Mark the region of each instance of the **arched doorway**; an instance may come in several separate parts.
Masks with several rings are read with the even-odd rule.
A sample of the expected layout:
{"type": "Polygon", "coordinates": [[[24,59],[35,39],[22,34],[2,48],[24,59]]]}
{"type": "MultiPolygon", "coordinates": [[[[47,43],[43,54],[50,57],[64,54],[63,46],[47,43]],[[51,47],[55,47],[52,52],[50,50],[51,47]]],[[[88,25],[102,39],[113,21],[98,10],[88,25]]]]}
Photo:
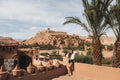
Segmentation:
{"type": "Polygon", "coordinates": [[[25,55],[20,55],[19,58],[18,63],[20,68],[22,69],[26,69],[26,68],[29,64],[31,62],[31,58],[29,56],[25,55]]]}

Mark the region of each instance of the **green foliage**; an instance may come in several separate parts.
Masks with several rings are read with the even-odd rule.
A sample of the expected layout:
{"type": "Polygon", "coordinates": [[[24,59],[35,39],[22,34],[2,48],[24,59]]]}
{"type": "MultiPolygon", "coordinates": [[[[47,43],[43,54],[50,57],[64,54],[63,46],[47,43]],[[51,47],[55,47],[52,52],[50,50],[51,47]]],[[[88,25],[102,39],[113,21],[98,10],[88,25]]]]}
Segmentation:
{"type": "Polygon", "coordinates": [[[65,56],[68,52],[68,49],[63,49],[63,53],[65,53],[65,56]]]}
{"type": "Polygon", "coordinates": [[[50,55],[50,59],[53,60],[53,59],[57,59],[62,61],[63,59],[61,55],[50,55]]]}
{"type": "Polygon", "coordinates": [[[108,51],[112,51],[113,49],[113,45],[111,44],[112,45],[108,45],[107,48],[108,51]]]}
{"type": "Polygon", "coordinates": [[[20,47],[18,48],[32,48],[32,45],[28,44],[28,45],[23,44],[18,46],[20,47]]]}
{"type": "Polygon", "coordinates": [[[57,55],[57,51],[55,50],[53,50],[51,54],[53,55],[57,55]]]}
{"type": "Polygon", "coordinates": [[[41,55],[49,58],[50,60],[57,59],[62,61],[63,59],[61,55],[58,55],[54,53],[53,52],[51,56],[49,53],[41,53],[41,55]],[[54,55],[53,56],[53,54],[54,54],[54,55]]]}
{"type": "Polygon", "coordinates": [[[90,42],[86,42],[85,44],[88,48],[89,46],[90,48],[91,44],[90,42]]]}
{"type": "Polygon", "coordinates": [[[84,48],[84,43],[81,44],[76,47],[63,47],[64,50],[72,50],[70,49],[75,50],[82,50],[83,52],[84,48]]]}
{"type": "MultiPolygon", "coordinates": [[[[98,47],[96,47],[96,50],[93,50],[93,54],[95,55],[92,55],[93,60],[95,64],[100,65],[101,65],[101,58],[102,52],[101,54],[102,50],[100,46],[102,45],[100,45],[99,44],[100,37],[105,34],[106,34],[106,31],[111,27],[109,26],[108,25],[108,19],[105,17],[109,14],[106,14],[109,12],[106,12],[110,9],[108,9],[112,1],[113,0],[82,0],[84,9],[84,13],[83,14],[85,17],[87,23],[83,23],[80,18],[76,17],[66,17],[66,21],[63,23],[64,25],[69,24],[71,23],[76,24],[83,28],[85,31],[89,33],[89,37],[90,35],[95,45],[99,45],[98,47]],[[96,55],[98,56],[100,57],[96,57],[96,55]],[[100,51],[97,51],[98,50],[100,51]]],[[[94,48],[93,44],[92,47],[94,48]]]]}
{"type": "Polygon", "coordinates": [[[84,45],[80,45],[76,48],[79,50],[85,51],[84,50],[84,45]]]}
{"type": "Polygon", "coordinates": [[[89,49],[87,53],[86,52],[87,55],[91,55],[91,51],[89,49]]]}
{"type": "Polygon", "coordinates": [[[103,58],[102,63],[103,64],[105,64],[110,65],[112,61],[111,62],[111,58],[103,58]]]}
{"type": "Polygon", "coordinates": [[[25,45],[24,44],[19,46],[19,48],[27,48],[38,47],[42,50],[46,50],[57,49],[57,47],[53,46],[50,44],[45,44],[47,45],[43,44],[33,43],[35,44],[31,44],[25,45]]]}
{"type": "Polygon", "coordinates": [[[43,50],[47,50],[56,49],[56,47],[49,44],[46,45],[42,44],[38,46],[41,48],[39,49],[43,50]]]}
{"type": "Polygon", "coordinates": [[[75,58],[75,62],[79,62],[84,63],[92,64],[92,59],[91,55],[87,54],[85,55],[81,54],[80,56],[80,54],[76,54],[75,58]]]}
{"type": "Polygon", "coordinates": [[[42,56],[48,57],[49,53],[41,53],[42,56]]]}
{"type": "Polygon", "coordinates": [[[102,45],[102,49],[106,48],[105,47],[105,45],[102,45]]]}
{"type": "Polygon", "coordinates": [[[64,50],[77,50],[77,47],[71,47],[67,46],[69,47],[63,47],[64,50]]]}

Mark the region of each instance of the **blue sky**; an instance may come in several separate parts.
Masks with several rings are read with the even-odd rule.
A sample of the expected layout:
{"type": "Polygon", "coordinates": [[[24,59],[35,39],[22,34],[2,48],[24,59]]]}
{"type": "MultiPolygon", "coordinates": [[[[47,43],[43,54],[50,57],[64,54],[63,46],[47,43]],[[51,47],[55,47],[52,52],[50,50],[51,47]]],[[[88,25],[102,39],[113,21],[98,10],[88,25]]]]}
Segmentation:
{"type": "MultiPolygon", "coordinates": [[[[66,33],[70,34],[87,35],[87,33],[80,27],[76,25],[71,24],[69,25],[64,26],[61,24],[65,21],[65,17],[70,16],[76,16],[80,18],[83,22],[85,22],[83,14],[83,9],[84,11],[82,4],[82,0],[0,0],[0,36],[7,36],[12,37],[15,39],[27,39],[33,36],[39,31],[49,28],[53,29],[52,30],[68,32],[66,33]]],[[[113,36],[113,33],[112,33],[108,31],[108,35],[113,36]]]]}

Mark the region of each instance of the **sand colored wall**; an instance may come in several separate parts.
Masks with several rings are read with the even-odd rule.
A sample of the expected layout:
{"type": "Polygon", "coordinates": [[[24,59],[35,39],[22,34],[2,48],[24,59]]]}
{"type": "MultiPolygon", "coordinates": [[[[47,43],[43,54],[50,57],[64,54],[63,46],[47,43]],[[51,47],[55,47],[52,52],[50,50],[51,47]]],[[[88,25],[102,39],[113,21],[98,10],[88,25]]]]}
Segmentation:
{"type": "Polygon", "coordinates": [[[47,71],[39,72],[32,74],[28,74],[28,73],[20,77],[11,77],[7,80],[52,80],[53,78],[58,77],[67,73],[66,67],[61,67],[63,68],[59,68],[47,71]]]}
{"type": "Polygon", "coordinates": [[[79,76],[85,77],[90,79],[93,80],[120,80],[120,69],[118,68],[106,67],[93,65],[78,63],[75,64],[75,69],[74,74],[76,77],[79,76]]]}

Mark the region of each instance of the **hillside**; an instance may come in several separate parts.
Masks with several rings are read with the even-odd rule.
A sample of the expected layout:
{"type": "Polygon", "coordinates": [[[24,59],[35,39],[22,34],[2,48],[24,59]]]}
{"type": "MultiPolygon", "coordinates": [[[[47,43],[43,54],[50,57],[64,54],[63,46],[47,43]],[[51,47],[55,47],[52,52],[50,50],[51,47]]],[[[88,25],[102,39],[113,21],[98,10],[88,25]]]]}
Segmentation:
{"type": "MultiPolygon", "coordinates": [[[[61,32],[55,31],[48,29],[46,30],[40,31],[37,33],[36,34],[36,35],[29,39],[23,41],[20,43],[25,45],[32,44],[36,44],[34,43],[41,44],[45,44],[43,45],[51,44],[53,46],[60,47],[60,48],[64,47],[73,46],[75,47],[82,43],[87,41],[88,42],[92,42],[92,39],[86,36],[80,36],[73,34],[74,35],[70,35],[65,32],[61,32]]],[[[114,37],[110,37],[102,36],[101,39],[101,43],[105,45],[107,45],[114,44],[114,43],[116,39],[114,37]]]]}
{"type": "Polygon", "coordinates": [[[83,41],[85,40],[79,39],[81,38],[77,35],[70,35],[65,32],[59,32],[48,29],[46,30],[44,30],[39,32],[33,37],[27,40],[25,40],[20,44],[27,44],[25,45],[30,44],[35,44],[33,43],[43,44],[50,44],[57,47],[62,47],[65,46],[63,47],[67,46],[65,47],[70,46],[77,46],[83,41]]]}

